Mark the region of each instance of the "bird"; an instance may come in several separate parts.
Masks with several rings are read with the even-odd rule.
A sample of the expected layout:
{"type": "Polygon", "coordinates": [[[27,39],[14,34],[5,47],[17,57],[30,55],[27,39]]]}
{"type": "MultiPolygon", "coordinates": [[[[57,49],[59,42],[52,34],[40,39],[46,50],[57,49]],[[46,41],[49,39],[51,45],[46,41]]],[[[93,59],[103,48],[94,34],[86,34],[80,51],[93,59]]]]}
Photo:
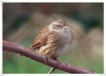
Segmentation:
{"type": "Polygon", "coordinates": [[[63,19],[59,19],[55,21],[54,21],[50,24],[42,29],[38,35],[34,40],[31,46],[30,47],[31,50],[38,50],[36,51],[42,55],[46,56],[47,58],[58,59],[56,58],[64,54],[70,47],[72,43],[73,39],[72,31],[70,30],[65,20],[63,19]]]}

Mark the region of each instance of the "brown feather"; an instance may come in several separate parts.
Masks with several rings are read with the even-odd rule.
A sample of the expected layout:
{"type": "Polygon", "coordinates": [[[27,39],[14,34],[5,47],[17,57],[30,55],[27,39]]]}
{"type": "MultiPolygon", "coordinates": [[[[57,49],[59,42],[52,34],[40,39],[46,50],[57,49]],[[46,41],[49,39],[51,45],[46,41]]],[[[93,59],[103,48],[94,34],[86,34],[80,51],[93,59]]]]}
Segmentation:
{"type": "Polygon", "coordinates": [[[45,45],[39,48],[38,52],[42,54],[43,55],[45,55],[49,57],[53,57],[54,54],[57,48],[56,45],[60,44],[58,42],[60,38],[58,34],[59,33],[54,32],[50,32],[47,37],[47,40],[46,41],[47,45],[45,45]]]}
{"type": "Polygon", "coordinates": [[[39,34],[35,39],[33,42],[33,43],[31,47],[32,49],[33,47],[33,50],[37,49],[42,46],[46,44],[47,36],[49,34],[48,30],[48,26],[47,26],[41,30],[39,34]]]}

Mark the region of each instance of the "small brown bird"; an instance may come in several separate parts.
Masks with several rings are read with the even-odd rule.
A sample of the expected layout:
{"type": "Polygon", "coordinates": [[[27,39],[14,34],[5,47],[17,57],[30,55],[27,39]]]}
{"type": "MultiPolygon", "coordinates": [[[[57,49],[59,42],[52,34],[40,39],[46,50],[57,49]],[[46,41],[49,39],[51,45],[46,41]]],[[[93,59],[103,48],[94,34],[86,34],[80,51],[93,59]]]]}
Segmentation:
{"type": "Polygon", "coordinates": [[[72,42],[73,37],[72,39],[72,33],[68,27],[65,20],[61,19],[60,19],[58,20],[57,20],[53,22],[49,25],[42,29],[40,33],[38,35],[33,42],[33,43],[30,48],[31,50],[35,50],[38,49],[38,50],[37,52],[47,57],[55,59],[56,58],[64,54],[69,48],[72,42]]]}

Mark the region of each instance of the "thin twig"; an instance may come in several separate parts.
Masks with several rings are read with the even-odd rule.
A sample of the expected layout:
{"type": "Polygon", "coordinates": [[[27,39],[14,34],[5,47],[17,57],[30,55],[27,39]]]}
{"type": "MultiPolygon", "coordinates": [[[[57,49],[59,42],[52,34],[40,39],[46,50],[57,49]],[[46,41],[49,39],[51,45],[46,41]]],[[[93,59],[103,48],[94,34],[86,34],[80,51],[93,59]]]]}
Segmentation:
{"type": "Polygon", "coordinates": [[[50,74],[55,70],[55,69],[56,68],[51,68],[49,72],[47,73],[50,74]]]}
{"type": "Polygon", "coordinates": [[[36,52],[24,47],[24,46],[14,43],[6,41],[3,41],[3,50],[5,51],[9,51],[17,53],[23,55],[21,56],[25,56],[37,61],[42,63],[51,67],[56,67],[57,70],[58,69],[66,72],[73,73],[77,73],[90,74],[94,74],[97,72],[88,69],[77,66],[71,64],[67,64],[59,61],[60,62],[57,68],[56,65],[57,67],[57,61],[56,61],[52,59],[48,58],[48,60],[45,64],[45,56],[43,56],[40,54],[36,52]]]}

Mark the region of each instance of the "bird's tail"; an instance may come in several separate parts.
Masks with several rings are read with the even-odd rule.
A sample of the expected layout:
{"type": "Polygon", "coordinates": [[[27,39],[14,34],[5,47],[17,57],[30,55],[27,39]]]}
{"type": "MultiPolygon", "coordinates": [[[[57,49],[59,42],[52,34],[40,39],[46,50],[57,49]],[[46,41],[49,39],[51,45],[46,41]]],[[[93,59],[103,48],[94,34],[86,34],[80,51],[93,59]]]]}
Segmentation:
{"type": "Polygon", "coordinates": [[[34,51],[34,48],[32,46],[32,45],[28,48],[34,51]]]}

